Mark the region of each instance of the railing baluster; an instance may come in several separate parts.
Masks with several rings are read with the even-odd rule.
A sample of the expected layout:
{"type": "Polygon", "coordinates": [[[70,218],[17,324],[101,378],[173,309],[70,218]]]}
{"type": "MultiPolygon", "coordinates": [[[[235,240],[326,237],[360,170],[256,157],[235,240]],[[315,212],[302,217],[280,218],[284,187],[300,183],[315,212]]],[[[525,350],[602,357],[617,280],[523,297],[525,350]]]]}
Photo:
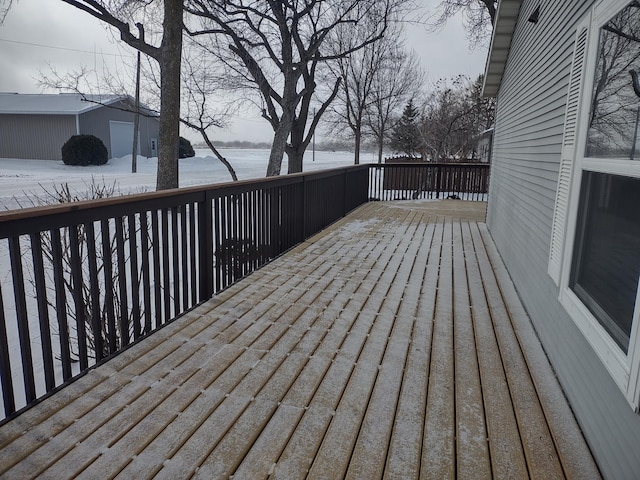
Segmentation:
{"type": "Polygon", "coordinates": [[[160,228],[158,216],[161,213],[157,210],[151,211],[152,239],[153,276],[154,278],[154,301],[155,309],[154,313],[155,323],[155,328],[158,328],[162,323],[163,314],[162,309],[163,304],[162,299],[161,259],[160,232],[160,228]]]}
{"type": "Polygon", "coordinates": [[[131,280],[131,311],[133,327],[133,339],[136,340],[141,336],[142,325],[141,327],[140,301],[140,293],[138,262],[137,230],[135,215],[128,215],[127,220],[129,242],[129,269],[131,280]]]}
{"type": "Polygon", "coordinates": [[[235,258],[232,258],[231,254],[232,250],[233,232],[233,222],[232,211],[233,195],[229,195],[224,198],[225,206],[225,214],[224,218],[225,228],[223,238],[224,259],[226,270],[223,285],[223,289],[233,282],[234,274],[235,258]]]}
{"type": "Polygon", "coordinates": [[[142,332],[143,335],[150,333],[152,328],[152,324],[151,319],[152,315],[151,308],[151,294],[150,273],[149,260],[150,250],[149,241],[148,218],[149,213],[145,211],[140,214],[141,261],[142,267],[142,279],[143,301],[144,309],[143,313],[144,319],[144,326],[142,332]]]}
{"type": "Polygon", "coordinates": [[[124,240],[124,217],[117,217],[115,224],[117,267],[118,287],[120,311],[120,348],[129,345],[130,341],[129,315],[127,287],[127,281],[124,240]]]}
{"type": "Polygon", "coordinates": [[[166,208],[161,210],[162,240],[162,248],[161,252],[162,260],[162,283],[164,306],[164,321],[161,323],[165,323],[171,319],[171,289],[169,267],[169,255],[171,254],[169,225],[168,218],[169,211],[166,208]]]}
{"type": "Polygon", "coordinates": [[[55,229],[51,231],[54,287],[56,294],[56,308],[58,327],[63,375],[63,380],[66,381],[72,378],[70,334],[68,324],[67,303],[65,289],[65,283],[62,259],[63,258],[61,237],[59,229],[55,229]]]}
{"type": "Polygon", "coordinates": [[[82,258],[80,250],[80,232],[77,225],[73,225],[68,228],[69,242],[71,258],[71,270],[72,294],[74,301],[78,354],[81,370],[88,368],[88,357],[89,353],[88,349],[86,333],[86,308],[83,296],[82,258]]]}
{"type": "Polygon", "coordinates": [[[1,287],[0,289],[0,383],[2,388],[4,412],[6,416],[13,414],[16,410],[15,403],[10,356],[8,344],[6,322],[3,298],[1,287]]]}
{"type": "Polygon", "coordinates": [[[196,218],[197,220],[196,208],[199,210],[200,206],[196,207],[198,204],[194,203],[189,204],[189,240],[190,256],[189,254],[190,261],[190,282],[191,304],[192,306],[197,304],[198,298],[198,283],[197,279],[198,271],[198,262],[202,251],[196,248],[196,218]]]}
{"type": "Polygon", "coordinates": [[[28,403],[36,399],[36,394],[33,367],[33,363],[26,300],[24,280],[19,237],[11,237],[9,240],[9,250],[13,284],[19,340],[21,355],[25,395],[28,403]]]}
{"type": "Polygon", "coordinates": [[[224,287],[224,281],[222,265],[222,258],[223,252],[221,251],[222,246],[224,226],[223,213],[223,199],[220,197],[215,197],[213,200],[214,227],[215,247],[215,292],[221,291],[224,287]]]}
{"type": "Polygon", "coordinates": [[[171,207],[171,239],[172,261],[173,298],[174,309],[172,318],[176,317],[181,310],[180,287],[180,272],[179,261],[180,255],[178,223],[178,207],[171,207]]]}
{"type": "Polygon", "coordinates": [[[38,232],[30,235],[36,293],[43,362],[46,390],[49,391],[55,388],[55,377],[53,365],[54,360],[52,347],[50,321],[46,287],[41,234],[38,232]]]}
{"type": "Polygon", "coordinates": [[[102,220],[100,224],[103,262],[104,285],[105,289],[104,298],[106,314],[107,328],[107,337],[109,353],[115,353],[118,349],[118,345],[116,323],[114,285],[113,262],[113,245],[110,231],[109,220],[102,220]]]}
{"type": "Polygon", "coordinates": [[[181,268],[182,296],[182,311],[189,309],[189,285],[188,262],[187,256],[188,252],[187,223],[188,211],[186,203],[180,210],[180,246],[181,268]]]}
{"type": "Polygon", "coordinates": [[[85,230],[87,245],[87,253],[89,268],[89,285],[91,306],[90,310],[92,331],[96,362],[106,356],[104,351],[102,329],[102,322],[100,304],[100,296],[98,284],[98,276],[97,257],[95,241],[95,234],[93,222],[87,222],[85,226],[85,230]]]}

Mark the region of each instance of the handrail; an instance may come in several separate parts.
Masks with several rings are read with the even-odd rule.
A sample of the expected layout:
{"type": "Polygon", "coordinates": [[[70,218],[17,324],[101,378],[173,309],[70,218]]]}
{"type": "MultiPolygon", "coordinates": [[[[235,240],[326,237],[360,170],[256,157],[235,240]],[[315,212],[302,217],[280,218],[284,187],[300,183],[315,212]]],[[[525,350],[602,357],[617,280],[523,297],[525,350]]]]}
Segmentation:
{"type": "Polygon", "coordinates": [[[0,213],[0,381],[5,421],[18,415],[21,411],[209,298],[371,199],[434,198],[429,188],[437,189],[436,197],[457,188],[455,196],[482,200],[486,192],[489,166],[426,164],[363,165],[263,179],[177,189],[4,212],[0,213]]]}

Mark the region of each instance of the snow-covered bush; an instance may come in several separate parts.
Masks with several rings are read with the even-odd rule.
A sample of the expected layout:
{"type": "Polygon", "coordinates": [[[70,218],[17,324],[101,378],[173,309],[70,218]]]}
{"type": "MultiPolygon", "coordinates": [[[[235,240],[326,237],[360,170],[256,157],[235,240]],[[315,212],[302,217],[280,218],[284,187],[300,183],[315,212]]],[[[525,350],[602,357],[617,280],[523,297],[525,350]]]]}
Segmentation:
{"type": "Polygon", "coordinates": [[[74,135],[62,146],[62,160],[67,165],[78,165],[82,166],[91,165],[102,165],[107,163],[108,159],[108,152],[103,142],[98,137],[91,135],[74,135]]]}

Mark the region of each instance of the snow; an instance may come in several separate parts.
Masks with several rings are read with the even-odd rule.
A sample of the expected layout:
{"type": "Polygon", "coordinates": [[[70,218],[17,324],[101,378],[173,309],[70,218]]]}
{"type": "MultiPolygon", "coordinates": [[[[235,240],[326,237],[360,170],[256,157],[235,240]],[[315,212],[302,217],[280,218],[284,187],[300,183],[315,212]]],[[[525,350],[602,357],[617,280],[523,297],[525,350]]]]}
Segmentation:
{"type": "MultiPolygon", "coordinates": [[[[111,160],[105,165],[80,167],[63,165],[62,161],[46,160],[0,159],[0,210],[34,206],[30,202],[30,198],[36,195],[42,196],[44,189],[51,191],[53,186],[67,183],[72,190],[78,192],[86,191],[92,182],[111,186],[115,182],[117,190],[124,194],[155,190],[157,162],[157,158],[137,157],[137,174],[131,174],[131,155],[111,160]]],[[[195,157],[179,160],[179,183],[181,187],[229,182],[231,178],[226,168],[209,150],[197,149],[195,157]]],[[[221,149],[220,153],[232,164],[240,180],[265,177],[269,151],[262,149],[221,149]]],[[[309,151],[305,153],[304,170],[310,171],[345,166],[353,164],[353,154],[349,152],[316,152],[313,161],[313,152],[309,151]]],[[[287,171],[286,156],[282,166],[283,173],[287,171]]],[[[363,161],[374,161],[366,157],[363,161]]]]}

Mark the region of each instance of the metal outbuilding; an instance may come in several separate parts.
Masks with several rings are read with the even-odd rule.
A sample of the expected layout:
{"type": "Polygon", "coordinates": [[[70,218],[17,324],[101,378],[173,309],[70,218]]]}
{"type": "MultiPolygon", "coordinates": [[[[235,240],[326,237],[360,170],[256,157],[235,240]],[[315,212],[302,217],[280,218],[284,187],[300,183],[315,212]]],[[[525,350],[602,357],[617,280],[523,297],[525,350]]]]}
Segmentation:
{"type": "MultiPolygon", "coordinates": [[[[133,132],[135,103],[132,97],[125,95],[40,94],[0,93],[0,158],[43,159],[61,160],[61,147],[71,136],[79,134],[92,134],[101,139],[107,148],[110,158],[118,158],[131,153],[133,144],[133,132]]],[[[138,152],[145,157],[157,156],[159,123],[158,115],[145,106],[141,106],[138,152]]]]}

